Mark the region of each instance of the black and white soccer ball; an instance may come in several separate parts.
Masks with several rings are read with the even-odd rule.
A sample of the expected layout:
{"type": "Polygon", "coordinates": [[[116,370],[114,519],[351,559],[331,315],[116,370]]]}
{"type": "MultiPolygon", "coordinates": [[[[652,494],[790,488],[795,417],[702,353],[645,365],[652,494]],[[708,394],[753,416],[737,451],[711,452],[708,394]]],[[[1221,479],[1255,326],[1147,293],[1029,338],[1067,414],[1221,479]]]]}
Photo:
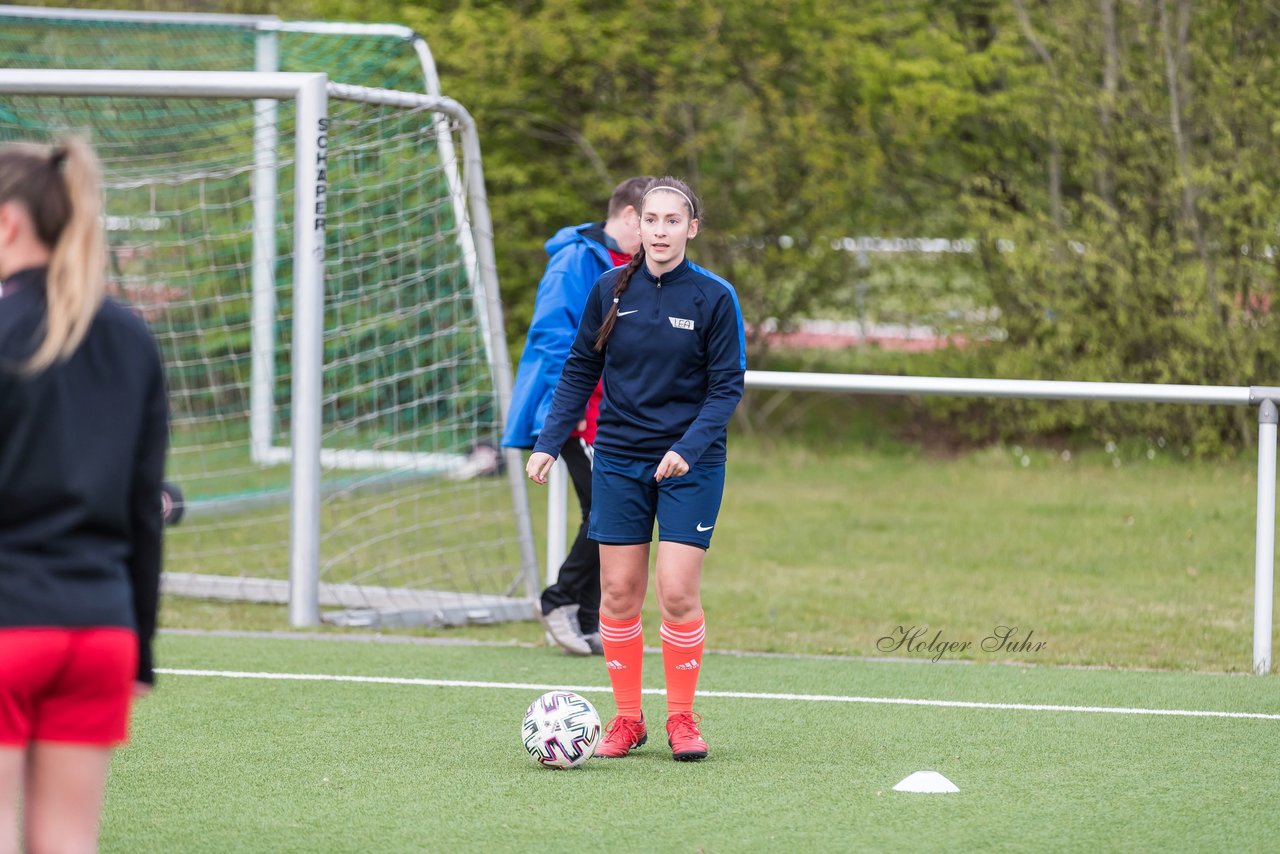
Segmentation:
{"type": "Polygon", "coordinates": [[[525,713],[522,730],[524,746],[532,758],[544,767],[560,769],[573,768],[585,763],[593,754],[601,738],[602,730],[600,718],[592,704],[578,694],[565,690],[556,690],[544,694],[533,701],[525,713]]]}

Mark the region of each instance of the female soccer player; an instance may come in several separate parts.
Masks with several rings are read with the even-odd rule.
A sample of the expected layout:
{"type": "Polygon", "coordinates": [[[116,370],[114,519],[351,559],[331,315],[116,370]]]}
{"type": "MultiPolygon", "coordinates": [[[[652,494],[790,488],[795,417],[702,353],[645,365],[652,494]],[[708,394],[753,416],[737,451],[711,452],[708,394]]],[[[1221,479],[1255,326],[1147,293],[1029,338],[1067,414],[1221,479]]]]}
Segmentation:
{"type": "MultiPolygon", "coordinates": [[[[576,335],[586,297],[601,274],[614,267],[628,263],[640,244],[638,223],[641,198],[652,178],[638,175],[618,184],[609,201],[606,220],[563,228],[545,244],[551,256],[537,290],[534,312],[517,370],[503,441],[504,446],[531,449],[535,444],[550,405],[555,386],[576,335]]],[[[593,445],[601,390],[597,386],[580,424],[560,450],[583,512],[583,521],[553,584],[543,590],[540,599],[542,621],[552,638],[569,653],[581,655],[602,654],[598,625],[600,582],[599,546],[588,537],[593,445]]]]}
{"type": "Polygon", "coordinates": [[[667,691],[667,738],[676,761],[702,760],[709,754],[692,707],[703,656],[704,618],[700,597],[701,572],[723,493],[727,424],[743,392],[745,365],[744,326],[735,291],[727,281],[686,260],[686,246],[699,232],[701,207],[692,190],[678,179],[654,180],[643,197],[640,220],[641,248],[628,265],[601,275],[590,293],[572,350],[556,388],[550,412],[526,468],[529,478],[543,484],[562,442],[568,436],[602,373],[604,390],[596,440],[590,537],[601,544],[601,640],[618,711],[595,755],[620,758],[648,740],[641,704],[642,630],[640,615],[648,584],[649,551],[656,519],[659,531],[656,580],[667,691]]]}
{"type": "Polygon", "coordinates": [[[104,296],[106,260],[97,159],[86,143],[72,138],[52,148],[13,144],[0,146],[0,852],[15,852],[20,845],[18,815],[21,799],[25,847],[30,851],[95,851],[111,747],[125,742],[131,701],[152,683],[151,638],[155,628],[161,558],[161,484],[168,437],[166,394],[158,351],[143,320],[104,296]]]}

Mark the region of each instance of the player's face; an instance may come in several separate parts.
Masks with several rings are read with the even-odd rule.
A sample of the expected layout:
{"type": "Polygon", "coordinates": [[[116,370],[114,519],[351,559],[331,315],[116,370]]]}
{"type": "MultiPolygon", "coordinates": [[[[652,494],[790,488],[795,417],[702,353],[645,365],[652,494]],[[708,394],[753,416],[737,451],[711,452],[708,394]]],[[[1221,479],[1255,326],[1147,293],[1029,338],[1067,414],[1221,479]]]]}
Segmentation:
{"type": "Polygon", "coordinates": [[[640,219],[640,236],[646,255],[646,263],[651,273],[659,275],[678,266],[684,258],[687,242],[697,234],[699,221],[691,218],[688,204],[682,196],[676,193],[658,190],[650,193],[645,199],[640,219]]]}

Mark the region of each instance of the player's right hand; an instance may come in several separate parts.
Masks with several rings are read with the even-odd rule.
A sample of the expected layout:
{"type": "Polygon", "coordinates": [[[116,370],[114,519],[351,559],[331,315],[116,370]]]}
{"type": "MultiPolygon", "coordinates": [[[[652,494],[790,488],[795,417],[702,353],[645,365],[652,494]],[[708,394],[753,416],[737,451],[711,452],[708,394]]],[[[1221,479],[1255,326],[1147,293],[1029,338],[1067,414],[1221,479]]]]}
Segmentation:
{"type": "Polygon", "coordinates": [[[555,462],[556,458],[544,452],[535,452],[530,456],[526,468],[526,472],[529,479],[540,484],[546,484],[549,473],[555,462]]]}

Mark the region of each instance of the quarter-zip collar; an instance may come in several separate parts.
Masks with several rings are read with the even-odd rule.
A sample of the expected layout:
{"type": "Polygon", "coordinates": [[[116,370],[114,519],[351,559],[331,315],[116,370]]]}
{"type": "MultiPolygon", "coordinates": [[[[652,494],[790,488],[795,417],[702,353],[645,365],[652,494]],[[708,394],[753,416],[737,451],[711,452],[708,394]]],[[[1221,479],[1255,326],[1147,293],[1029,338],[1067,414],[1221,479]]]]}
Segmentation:
{"type": "Polygon", "coordinates": [[[690,270],[690,263],[687,256],[676,267],[658,276],[652,274],[645,263],[641,264],[638,272],[646,280],[655,285],[662,286],[677,282],[688,275],[690,270]]]}

